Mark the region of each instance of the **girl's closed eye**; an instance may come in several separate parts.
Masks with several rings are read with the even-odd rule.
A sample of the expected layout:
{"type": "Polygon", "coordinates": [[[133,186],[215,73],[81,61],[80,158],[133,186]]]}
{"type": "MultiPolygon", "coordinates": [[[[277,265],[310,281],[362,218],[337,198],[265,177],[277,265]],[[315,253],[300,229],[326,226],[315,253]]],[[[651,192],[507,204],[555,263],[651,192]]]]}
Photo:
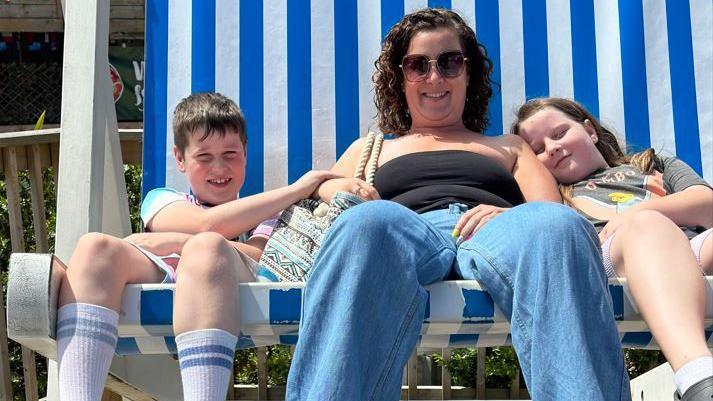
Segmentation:
{"type": "Polygon", "coordinates": [[[569,129],[566,128],[562,129],[556,130],[552,136],[553,139],[558,140],[556,139],[561,139],[566,133],[568,130],[569,129]]]}

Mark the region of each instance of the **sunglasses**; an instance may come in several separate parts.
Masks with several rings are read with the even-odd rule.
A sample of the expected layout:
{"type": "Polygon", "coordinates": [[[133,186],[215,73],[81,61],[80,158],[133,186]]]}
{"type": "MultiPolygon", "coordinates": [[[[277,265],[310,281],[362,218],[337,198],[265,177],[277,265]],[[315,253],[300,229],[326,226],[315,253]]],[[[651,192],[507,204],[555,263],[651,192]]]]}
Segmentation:
{"type": "Polygon", "coordinates": [[[415,54],[407,55],[403,57],[402,62],[399,66],[403,71],[406,80],[413,82],[423,81],[430,73],[431,69],[431,64],[435,63],[437,69],[440,75],[445,78],[454,78],[460,76],[464,70],[465,63],[468,59],[459,51],[448,51],[440,54],[436,59],[430,59],[427,55],[415,54]]]}

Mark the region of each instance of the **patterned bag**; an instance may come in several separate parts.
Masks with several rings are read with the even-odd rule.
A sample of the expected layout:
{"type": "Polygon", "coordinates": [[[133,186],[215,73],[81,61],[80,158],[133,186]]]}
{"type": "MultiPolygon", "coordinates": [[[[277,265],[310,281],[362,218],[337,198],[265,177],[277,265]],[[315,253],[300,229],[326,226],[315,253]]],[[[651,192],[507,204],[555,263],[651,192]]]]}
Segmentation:
{"type": "MultiPolygon", "coordinates": [[[[304,281],[318,251],[325,233],[335,219],[345,210],[365,201],[359,197],[350,193],[338,191],[329,204],[321,201],[310,199],[304,199],[294,204],[282,212],[259,260],[260,267],[257,273],[257,280],[264,282],[297,282],[304,281]]],[[[354,174],[354,178],[363,178],[368,184],[373,185],[377,162],[383,140],[383,135],[370,132],[360,156],[359,163],[354,174]]]]}

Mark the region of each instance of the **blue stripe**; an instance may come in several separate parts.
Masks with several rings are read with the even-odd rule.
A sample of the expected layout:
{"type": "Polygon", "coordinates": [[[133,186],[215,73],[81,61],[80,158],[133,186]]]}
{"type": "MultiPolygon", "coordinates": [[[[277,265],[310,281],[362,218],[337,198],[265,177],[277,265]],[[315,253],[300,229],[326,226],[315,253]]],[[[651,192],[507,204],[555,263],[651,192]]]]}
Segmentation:
{"type": "Polygon", "coordinates": [[[224,346],[218,345],[203,345],[179,350],[178,355],[179,358],[183,358],[195,355],[213,353],[217,353],[225,355],[231,358],[234,353],[234,350],[230,348],[224,346]]]}
{"type": "Polygon", "coordinates": [[[335,116],[336,138],[336,152],[337,158],[346,150],[351,143],[359,137],[358,53],[358,37],[357,0],[334,0],[335,80],[335,116]]]}
{"type": "Polygon", "coordinates": [[[192,35],[191,64],[191,89],[192,93],[201,92],[211,92],[215,90],[215,44],[216,40],[215,35],[215,1],[197,0],[192,0],[192,22],[191,31],[192,35]]]}
{"type": "Polygon", "coordinates": [[[630,333],[625,333],[621,341],[622,345],[628,347],[642,346],[646,346],[650,344],[652,339],[652,334],[648,332],[628,332],[630,333]]]}
{"type": "Polygon", "coordinates": [[[81,328],[73,327],[75,328],[68,328],[58,331],[56,335],[58,341],[71,337],[81,337],[88,338],[102,342],[108,345],[113,348],[116,346],[117,337],[114,334],[113,336],[101,331],[85,329],[81,328]]]}
{"type": "Polygon", "coordinates": [[[492,1],[479,1],[475,3],[476,28],[477,30],[476,34],[479,42],[485,46],[488,56],[493,63],[492,80],[497,84],[493,86],[493,94],[490,99],[488,110],[489,125],[485,131],[485,134],[490,136],[503,134],[504,130],[502,120],[502,94],[500,89],[501,77],[500,46],[499,29],[499,15],[498,2],[492,1]]]}
{"type": "Polygon", "coordinates": [[[404,15],[404,6],[403,1],[385,0],[381,0],[381,29],[382,39],[385,38],[392,26],[401,20],[404,15]]]}
{"type": "Polygon", "coordinates": [[[451,9],[452,7],[451,0],[428,0],[428,7],[430,8],[434,8],[438,7],[447,9],[451,9]]]}
{"type": "Polygon", "coordinates": [[[287,290],[277,289],[271,289],[269,292],[269,318],[270,324],[294,324],[299,323],[301,314],[301,289],[296,288],[287,290]]]}
{"type": "Polygon", "coordinates": [[[666,7],[669,56],[674,126],[676,149],[676,155],[700,174],[702,174],[702,167],[700,151],[700,143],[696,95],[689,2],[666,0],[666,7]]]}
{"type": "Polygon", "coordinates": [[[624,320],[624,293],[623,286],[617,285],[608,285],[609,291],[612,301],[613,311],[615,320],[624,320]]]}
{"type": "Polygon", "coordinates": [[[232,365],[233,361],[227,359],[216,357],[208,357],[206,358],[195,358],[180,362],[180,369],[198,366],[213,366],[222,367],[228,369],[232,369],[232,365]]]}
{"type": "Polygon", "coordinates": [[[288,75],[287,79],[288,99],[288,180],[291,184],[312,168],[312,148],[310,139],[312,135],[311,116],[311,43],[310,20],[310,6],[309,2],[288,1],[287,6],[287,43],[288,75]]]}
{"type": "Polygon", "coordinates": [[[593,0],[577,0],[570,3],[572,43],[573,81],[575,98],[591,112],[595,117],[599,117],[598,81],[596,57],[596,45],[594,11],[593,0]]]}
{"type": "Polygon", "coordinates": [[[115,336],[116,336],[118,331],[116,326],[111,324],[94,320],[79,318],[69,318],[58,322],[56,330],[59,331],[65,328],[72,327],[87,328],[107,331],[115,336]]]}
{"type": "Polygon", "coordinates": [[[476,319],[479,321],[492,321],[494,314],[494,305],[492,297],[487,292],[480,290],[472,290],[462,289],[462,292],[465,304],[462,313],[463,319],[476,319]]]}
{"type": "Polygon", "coordinates": [[[478,339],[480,334],[451,334],[449,337],[449,347],[454,347],[459,348],[469,346],[477,346],[478,339]]]}
{"type": "Polygon", "coordinates": [[[263,149],[264,145],[263,74],[263,40],[262,23],[263,17],[262,2],[254,1],[240,1],[240,8],[240,77],[240,94],[239,103],[247,122],[248,139],[247,154],[246,180],[241,192],[241,196],[245,196],[263,192],[264,184],[264,163],[263,149]]]}
{"type": "Polygon", "coordinates": [[[168,0],[148,0],[146,4],[146,19],[145,80],[144,131],[143,142],[142,197],[152,189],[165,186],[166,173],[165,168],[166,162],[165,158],[166,140],[167,82],[168,6],[168,0]]]}
{"type": "Polygon", "coordinates": [[[298,340],[298,336],[296,335],[280,335],[279,338],[280,344],[287,345],[296,345],[298,340]]]}
{"type": "Polygon", "coordinates": [[[164,336],[164,341],[169,352],[169,353],[173,354],[177,354],[177,347],[174,336],[164,336]]]}
{"type": "Polygon", "coordinates": [[[173,309],[173,290],[145,290],[140,293],[140,316],[141,324],[145,326],[150,325],[172,325],[173,309]]]}
{"type": "Polygon", "coordinates": [[[137,355],[141,353],[134,337],[124,338],[117,338],[116,349],[115,353],[119,355],[137,355]]]}
{"type": "Polygon", "coordinates": [[[643,25],[643,11],[642,0],[619,0],[619,17],[621,52],[624,109],[626,137],[627,143],[634,144],[637,148],[629,147],[628,151],[637,151],[650,147],[650,133],[648,107],[648,99],[646,75],[644,30],[643,25]]]}
{"type": "Polygon", "coordinates": [[[549,96],[548,57],[547,32],[546,4],[544,0],[522,0],[523,28],[525,83],[525,94],[527,100],[537,97],[549,96]]]}

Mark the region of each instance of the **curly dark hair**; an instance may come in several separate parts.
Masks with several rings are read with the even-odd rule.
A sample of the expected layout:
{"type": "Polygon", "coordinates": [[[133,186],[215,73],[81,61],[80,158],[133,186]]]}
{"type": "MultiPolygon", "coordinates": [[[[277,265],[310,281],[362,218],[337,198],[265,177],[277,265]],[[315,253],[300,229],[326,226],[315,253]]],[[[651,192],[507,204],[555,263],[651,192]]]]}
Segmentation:
{"type": "Polygon", "coordinates": [[[402,90],[404,78],[400,65],[407,52],[412,37],[419,32],[434,30],[440,28],[450,28],[458,35],[467,61],[467,71],[470,75],[466,95],[466,100],[462,118],[465,127],[476,132],[483,132],[488,124],[487,111],[489,99],[492,93],[491,73],[493,68],[493,63],[487,56],[486,50],[476,39],[474,32],[456,12],[439,8],[425,8],[404,16],[402,20],[393,26],[384,40],[381,54],[375,63],[376,71],[373,77],[375,85],[375,100],[380,131],[400,136],[406,134],[410,128],[412,122],[409,114],[405,96],[402,90]]]}

